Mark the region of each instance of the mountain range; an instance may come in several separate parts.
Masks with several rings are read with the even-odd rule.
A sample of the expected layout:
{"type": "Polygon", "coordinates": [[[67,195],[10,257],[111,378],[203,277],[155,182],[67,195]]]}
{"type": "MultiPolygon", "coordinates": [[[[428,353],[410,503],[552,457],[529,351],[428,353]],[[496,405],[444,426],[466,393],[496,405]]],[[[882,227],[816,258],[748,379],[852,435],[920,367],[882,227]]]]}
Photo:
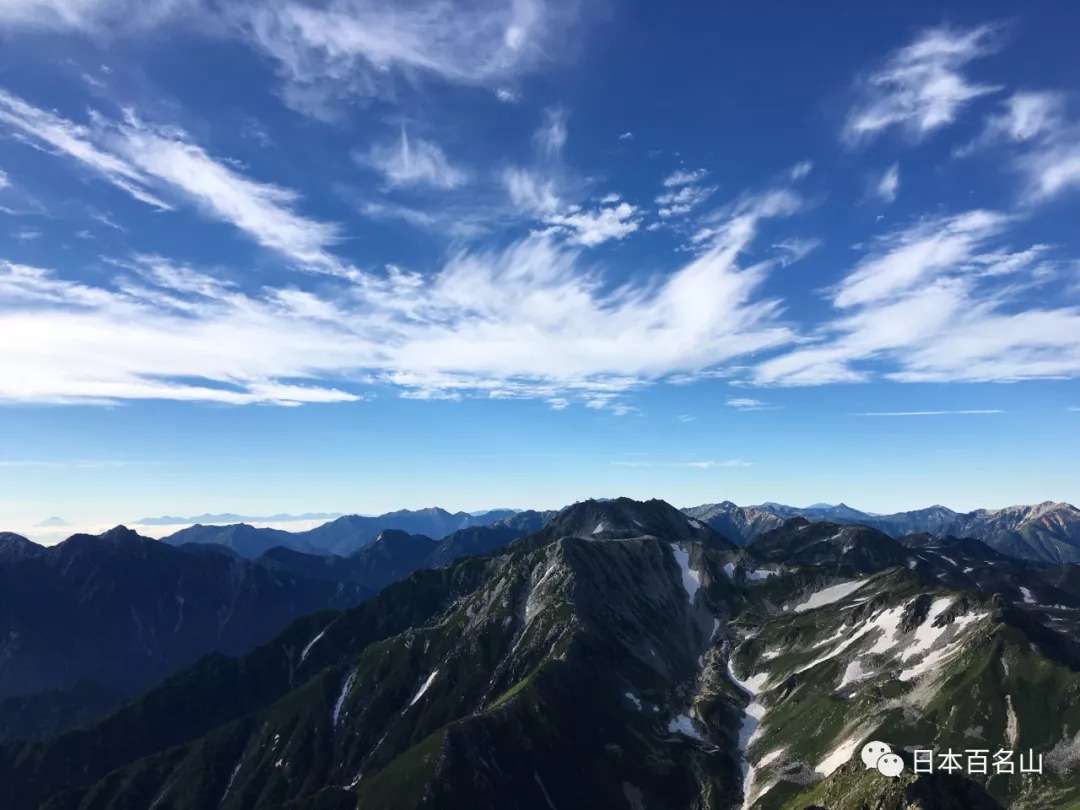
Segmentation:
{"type": "Polygon", "coordinates": [[[0,739],[40,736],[85,721],[209,653],[240,654],[274,637],[291,619],[320,609],[351,607],[418,569],[443,567],[463,556],[489,552],[539,527],[544,517],[537,513],[515,513],[511,525],[467,527],[438,541],[397,530],[384,530],[351,555],[306,554],[286,545],[275,546],[248,560],[229,545],[192,542],[175,545],[146,538],[121,526],[99,535],[77,534],[54,547],[42,547],[16,534],[0,534],[0,669],[0,739]]]}
{"type": "MultiPolygon", "coordinates": [[[[917,510],[887,514],[870,513],[842,504],[817,504],[807,507],[795,507],[773,502],[741,507],[728,500],[683,509],[684,513],[703,521],[736,544],[745,544],[763,532],[778,527],[791,517],[869,526],[897,538],[912,533],[976,538],[1011,556],[1045,562],[1080,562],[1080,510],[1068,503],[1053,502],[960,512],[939,505],[917,510]]],[[[512,523],[515,515],[555,514],[502,509],[476,513],[450,512],[436,507],[417,511],[401,510],[377,516],[344,515],[307,531],[293,532],[275,528],[255,527],[243,522],[209,525],[195,524],[162,539],[173,546],[192,542],[225,545],[245,557],[254,558],[273,547],[282,546],[310,554],[349,555],[373,540],[383,529],[394,529],[438,539],[464,528],[512,523]]],[[[524,528],[537,529],[534,521],[524,528]]]]}
{"type": "Polygon", "coordinates": [[[896,538],[915,533],[975,538],[1010,556],[1046,562],[1080,562],[1080,510],[1068,503],[1052,502],[1009,507],[997,510],[980,509],[963,513],[938,505],[918,510],[883,515],[860,511],[843,504],[835,505],[821,504],[800,508],[773,503],[742,507],[727,501],[684,509],[686,513],[705,522],[737,543],[744,544],[763,532],[777,527],[792,517],[804,517],[810,520],[869,526],[896,538]]]}
{"type": "MultiPolygon", "coordinates": [[[[214,653],[99,720],[39,741],[0,745],[0,780],[14,810],[365,808],[753,808],[764,809],[1080,808],[1080,565],[1046,564],[1007,557],[979,540],[916,534],[897,539],[873,527],[792,517],[740,548],[707,524],[658,500],[577,503],[548,518],[541,528],[483,554],[416,571],[352,609],[320,611],[297,619],[268,642],[239,657],[214,653]],[[911,747],[1032,749],[1045,757],[1041,776],[913,773],[911,747]],[[887,741],[909,766],[895,780],[863,767],[858,750],[871,739],[887,741]]],[[[385,534],[379,542],[418,545],[409,535],[385,534]]]]}
{"type": "Polygon", "coordinates": [[[373,541],[382,531],[390,529],[440,540],[458,530],[489,525],[512,518],[519,513],[510,509],[491,510],[479,513],[452,512],[436,507],[417,510],[400,510],[376,516],[343,515],[307,531],[291,532],[274,528],[255,527],[243,522],[220,525],[193,525],[163,538],[163,542],[172,545],[195,543],[224,545],[246,557],[256,557],[271,548],[281,546],[306,553],[348,555],[357,551],[373,541]]]}

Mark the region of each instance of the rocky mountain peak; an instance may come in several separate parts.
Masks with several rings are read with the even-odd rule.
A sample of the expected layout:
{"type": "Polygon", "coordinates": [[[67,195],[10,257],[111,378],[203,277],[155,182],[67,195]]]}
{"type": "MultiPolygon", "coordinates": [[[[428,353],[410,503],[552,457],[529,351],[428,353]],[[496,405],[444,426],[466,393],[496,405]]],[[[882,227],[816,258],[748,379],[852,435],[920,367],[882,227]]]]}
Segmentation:
{"type": "Polygon", "coordinates": [[[674,540],[723,541],[705,522],[681,512],[662,500],[637,501],[623,497],[610,500],[588,500],[576,503],[564,509],[551,520],[547,529],[555,535],[602,539],[639,537],[649,535],[674,540]]]}

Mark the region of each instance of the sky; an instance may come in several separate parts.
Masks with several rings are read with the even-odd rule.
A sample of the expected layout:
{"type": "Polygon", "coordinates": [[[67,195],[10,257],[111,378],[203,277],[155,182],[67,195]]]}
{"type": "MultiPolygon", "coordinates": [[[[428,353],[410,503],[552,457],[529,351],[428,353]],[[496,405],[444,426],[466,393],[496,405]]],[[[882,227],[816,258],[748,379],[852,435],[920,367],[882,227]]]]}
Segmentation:
{"type": "Polygon", "coordinates": [[[378,3],[354,0],[3,0],[0,16],[0,527],[50,541],[72,531],[161,515],[380,512],[398,508],[552,508],[591,496],[660,497],[680,506],[718,501],[843,502],[879,513],[940,503],[960,509],[1080,498],[1080,98],[1079,9],[1060,3],[907,4],[886,10],[857,3],[733,5],[507,0],[378,3]]]}

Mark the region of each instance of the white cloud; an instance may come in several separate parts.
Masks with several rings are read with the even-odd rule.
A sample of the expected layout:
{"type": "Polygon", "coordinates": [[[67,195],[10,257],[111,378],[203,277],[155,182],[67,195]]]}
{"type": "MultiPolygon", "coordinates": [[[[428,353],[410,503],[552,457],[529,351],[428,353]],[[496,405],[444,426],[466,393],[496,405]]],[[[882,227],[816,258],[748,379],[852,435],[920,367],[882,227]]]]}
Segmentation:
{"type": "Polygon", "coordinates": [[[1003,104],[1000,112],[990,115],[981,133],[974,140],[954,150],[957,157],[966,157],[984,148],[997,144],[1052,144],[1060,140],[1065,120],[1065,98],[1063,93],[1046,91],[1020,91],[1012,94],[1003,104]]]}
{"type": "Polygon", "coordinates": [[[296,110],[321,118],[336,118],[339,104],[350,97],[386,96],[424,79],[493,89],[503,101],[517,100],[510,87],[515,79],[556,59],[571,40],[578,18],[579,4],[573,0],[482,0],[467,2],[404,0],[390,4],[373,0],[327,0],[318,4],[297,0],[211,2],[207,0],[4,0],[0,5],[0,28],[66,30],[107,37],[170,24],[189,24],[192,31],[236,36],[272,59],[284,84],[282,99],[296,110]]]}
{"type": "Polygon", "coordinates": [[[633,139],[635,137],[631,131],[624,131],[617,136],[618,140],[623,141],[628,141],[633,139]]]}
{"type": "Polygon", "coordinates": [[[704,216],[702,224],[689,239],[692,245],[699,247],[721,241],[745,238],[746,233],[752,233],[760,219],[786,216],[796,213],[803,205],[803,198],[789,189],[780,188],[754,194],[744,195],[734,202],[704,216]]]}
{"type": "Polygon", "coordinates": [[[1014,141],[1026,141],[1047,133],[1056,131],[1060,127],[1064,112],[1064,94],[1053,92],[1016,92],[1007,100],[1005,113],[990,120],[988,126],[991,131],[999,133],[1014,141]]]}
{"type": "Polygon", "coordinates": [[[0,27],[14,27],[51,30],[77,30],[87,32],[102,33],[150,27],[159,24],[172,17],[181,10],[197,6],[196,0],[5,0],[0,5],[0,27]]]}
{"type": "Polygon", "coordinates": [[[554,213],[561,205],[554,181],[549,178],[544,178],[534,171],[518,167],[510,167],[503,171],[500,177],[513,205],[517,208],[528,213],[544,215],[554,213]]]}
{"type": "Polygon", "coordinates": [[[741,267],[736,260],[755,237],[755,224],[748,221],[683,266],[637,284],[614,284],[583,264],[577,250],[536,235],[501,250],[459,253],[429,277],[395,269],[357,285],[331,281],[319,293],[292,288],[264,288],[247,293],[223,281],[152,256],[117,265],[118,273],[110,286],[73,282],[46,270],[8,263],[0,264],[0,331],[8,339],[0,360],[0,399],[11,401],[96,402],[146,398],[290,404],[355,400],[357,387],[380,382],[415,397],[507,396],[578,401],[616,415],[634,412],[624,396],[636,388],[679,373],[699,374],[746,355],[786,344],[794,335],[777,321],[780,304],[759,294],[771,264],[741,267]]]}
{"type": "Polygon", "coordinates": [[[0,170],[0,189],[6,188],[10,186],[9,176],[2,170],[0,170]]]}
{"type": "Polygon", "coordinates": [[[620,240],[637,230],[640,224],[640,218],[635,207],[624,201],[614,205],[606,205],[591,211],[579,210],[547,217],[544,221],[554,227],[556,231],[568,233],[571,241],[584,246],[595,246],[610,240],[620,240]]]}
{"type": "Polygon", "coordinates": [[[1080,132],[1080,126],[1064,133],[1060,139],[1055,139],[1035,149],[1020,157],[1017,162],[1018,168],[1025,174],[1027,184],[1026,195],[1031,202],[1041,202],[1065,192],[1080,187],[1080,141],[1076,140],[1080,132]]]}
{"type": "Polygon", "coordinates": [[[691,182],[674,187],[670,190],[657,196],[654,201],[660,206],[657,212],[662,219],[666,219],[686,214],[710,198],[716,192],[716,187],[703,187],[691,182]]]}
{"type": "Polygon", "coordinates": [[[674,188],[676,187],[699,182],[707,176],[708,172],[704,169],[686,170],[680,169],[673,172],[663,180],[663,185],[668,188],[674,188]]]}
{"type": "Polygon", "coordinates": [[[737,459],[715,460],[669,461],[641,460],[620,460],[610,462],[614,466],[633,468],[654,468],[661,467],[706,470],[717,468],[744,468],[752,466],[751,462],[736,458],[737,459]]]}
{"type": "Polygon", "coordinates": [[[779,259],[781,266],[788,266],[801,260],[822,245],[822,240],[815,237],[792,237],[773,244],[773,248],[779,251],[780,255],[779,259]]]}
{"type": "Polygon", "coordinates": [[[468,174],[463,170],[451,164],[442,149],[435,143],[417,138],[410,138],[403,127],[399,139],[395,142],[376,145],[365,155],[355,155],[358,161],[374,168],[384,176],[388,184],[393,187],[427,185],[443,189],[453,189],[467,182],[468,174]]]}
{"type": "Polygon", "coordinates": [[[496,98],[503,103],[515,103],[520,100],[520,96],[516,91],[503,87],[496,90],[496,98]]]}
{"type": "Polygon", "coordinates": [[[860,263],[840,284],[834,298],[835,305],[844,308],[890,298],[945,270],[964,270],[979,244],[1002,231],[1009,218],[995,212],[976,210],[958,216],[928,221],[880,240],[879,250],[860,263]]]}
{"type": "Polygon", "coordinates": [[[883,201],[887,203],[893,202],[897,195],[900,184],[899,169],[898,164],[894,163],[885,171],[877,183],[875,189],[877,196],[883,201]]]}
{"type": "Polygon", "coordinates": [[[737,398],[729,398],[726,402],[727,406],[740,411],[749,411],[762,410],[770,407],[767,404],[757,399],[745,397],[739,397],[737,398]]]}
{"type": "Polygon", "coordinates": [[[101,174],[112,183],[141,201],[167,211],[172,207],[146,189],[151,179],[124,159],[101,148],[90,140],[97,134],[86,127],[75,124],[52,113],[39,109],[0,89],[0,122],[38,146],[49,147],[78,161],[101,174]]]}
{"type": "Polygon", "coordinates": [[[545,401],[551,409],[558,411],[566,409],[569,405],[569,400],[562,397],[553,397],[545,401]]]}
{"type": "Polygon", "coordinates": [[[333,114],[334,103],[349,96],[374,96],[392,92],[397,78],[411,83],[426,77],[460,85],[494,88],[503,100],[512,100],[507,83],[556,56],[576,20],[575,3],[544,3],[539,0],[483,0],[459,3],[406,0],[389,5],[371,0],[332,0],[318,7],[296,0],[282,0],[271,3],[239,3],[227,6],[224,14],[247,39],[275,60],[286,86],[284,99],[298,109],[322,117],[333,114]]]}
{"type": "Polygon", "coordinates": [[[893,126],[901,127],[917,137],[952,123],[962,107],[975,98],[997,91],[997,87],[973,83],[961,72],[970,62],[991,52],[994,29],[989,26],[981,26],[964,32],[942,27],[925,30],[912,43],[892,54],[883,66],[868,77],[863,88],[865,99],[849,113],[845,126],[845,137],[855,140],[874,136],[893,126]]]}
{"type": "Polygon", "coordinates": [[[343,275],[356,275],[329,251],[339,238],[337,226],[302,216],[294,210],[300,195],[286,188],[249,179],[224,162],[218,161],[176,128],[148,125],[129,112],[122,121],[111,121],[94,114],[89,125],[80,125],[35,107],[0,90],[0,122],[36,145],[47,147],[86,166],[137,199],[164,211],[173,209],[163,198],[165,193],[183,196],[207,216],[233,225],[255,241],[306,268],[343,275]]]}
{"type": "Polygon", "coordinates": [[[794,165],[789,171],[789,176],[792,181],[797,181],[802,179],[809,175],[813,168],[813,161],[805,160],[794,165]]]}
{"type": "Polygon", "coordinates": [[[758,384],[805,385],[862,381],[878,377],[905,382],[1006,381],[1080,375],[1080,308],[1063,306],[1054,308],[1023,300],[1024,291],[1044,276],[1045,245],[1014,252],[994,248],[991,243],[1002,237],[1010,220],[1005,215],[980,210],[923,222],[884,238],[833,290],[838,317],[824,324],[799,347],[758,363],[751,376],[758,384]]]}
{"type": "Polygon", "coordinates": [[[875,417],[906,417],[952,415],[992,415],[1005,413],[1003,410],[995,409],[969,409],[965,410],[935,410],[913,411],[878,412],[863,412],[852,414],[856,416],[875,417]]]}
{"type": "Polygon", "coordinates": [[[544,121],[534,134],[533,138],[538,148],[549,160],[559,156],[567,140],[568,135],[567,126],[567,112],[561,108],[550,108],[544,111],[544,121]]]}

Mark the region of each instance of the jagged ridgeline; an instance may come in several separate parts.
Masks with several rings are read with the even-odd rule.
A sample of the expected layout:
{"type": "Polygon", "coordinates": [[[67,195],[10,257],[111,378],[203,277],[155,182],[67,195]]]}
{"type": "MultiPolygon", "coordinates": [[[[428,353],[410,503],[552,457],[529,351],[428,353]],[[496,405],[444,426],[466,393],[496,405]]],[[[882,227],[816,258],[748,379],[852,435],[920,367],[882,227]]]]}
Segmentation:
{"type": "Polygon", "coordinates": [[[740,549],[702,522],[658,501],[581,502],[558,513],[543,529],[490,554],[415,573],[355,609],[310,614],[249,655],[208,657],[98,723],[48,740],[0,749],[4,807],[56,810],[363,808],[559,808],[882,808],[1080,808],[1080,655],[1077,644],[1080,589],[1073,567],[1014,561],[975,541],[894,538],[870,528],[792,518],[740,549]],[[1044,773],[1032,775],[915,775],[905,747],[1031,749],[1044,755],[1044,773]],[[909,759],[905,773],[895,780],[863,767],[857,752],[871,738],[886,741],[909,759]]]}

